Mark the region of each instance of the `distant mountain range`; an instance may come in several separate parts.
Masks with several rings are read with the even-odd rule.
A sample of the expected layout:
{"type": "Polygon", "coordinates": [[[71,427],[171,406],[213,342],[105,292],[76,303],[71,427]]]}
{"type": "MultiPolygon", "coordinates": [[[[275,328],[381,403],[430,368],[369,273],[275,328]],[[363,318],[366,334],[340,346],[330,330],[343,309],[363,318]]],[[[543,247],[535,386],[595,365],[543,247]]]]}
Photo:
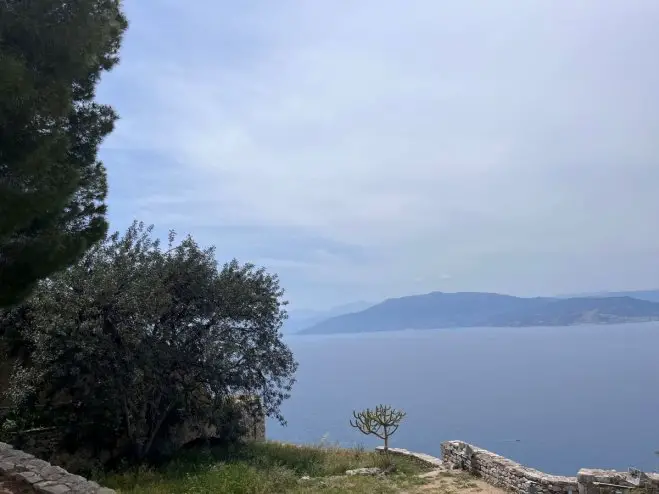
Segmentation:
{"type": "Polygon", "coordinates": [[[327,310],[292,310],[288,312],[288,318],[282,327],[282,332],[285,334],[296,333],[303,329],[307,328],[325,320],[341,315],[361,311],[375,304],[363,301],[358,301],[351,303],[337,306],[327,310]]]}
{"type": "Polygon", "coordinates": [[[470,292],[454,293],[433,292],[427,294],[388,299],[364,310],[338,315],[313,322],[298,334],[322,334],[390,331],[406,329],[430,329],[468,327],[489,327],[563,326],[581,324],[610,324],[659,320],[659,291],[654,291],[587,294],[574,297],[547,297],[525,298],[493,293],[470,292]]]}
{"type": "Polygon", "coordinates": [[[659,302],[659,290],[638,290],[634,291],[603,292],[601,292],[568,295],[565,295],[558,298],[576,298],[580,297],[599,298],[621,297],[625,297],[625,296],[653,302],[659,302]]]}

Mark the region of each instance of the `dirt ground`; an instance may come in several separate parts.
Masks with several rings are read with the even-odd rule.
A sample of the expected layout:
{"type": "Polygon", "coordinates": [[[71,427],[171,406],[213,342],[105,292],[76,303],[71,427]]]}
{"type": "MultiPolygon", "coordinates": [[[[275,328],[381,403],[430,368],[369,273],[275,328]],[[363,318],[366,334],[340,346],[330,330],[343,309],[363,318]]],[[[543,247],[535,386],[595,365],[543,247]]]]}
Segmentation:
{"type": "Polygon", "coordinates": [[[432,494],[507,494],[504,490],[490,485],[479,479],[464,473],[456,473],[441,471],[433,471],[420,475],[424,483],[410,490],[402,491],[407,494],[415,494],[419,493],[432,494]]]}

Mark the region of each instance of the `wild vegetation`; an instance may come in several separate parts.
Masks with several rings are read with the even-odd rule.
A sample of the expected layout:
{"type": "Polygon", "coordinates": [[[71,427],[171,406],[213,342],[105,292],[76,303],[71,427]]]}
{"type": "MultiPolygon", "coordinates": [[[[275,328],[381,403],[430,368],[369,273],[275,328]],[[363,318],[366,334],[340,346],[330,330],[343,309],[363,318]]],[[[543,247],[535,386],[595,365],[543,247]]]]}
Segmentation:
{"type": "Polygon", "coordinates": [[[481,492],[481,485],[466,475],[443,472],[433,477],[428,467],[409,458],[392,456],[366,451],[362,448],[346,449],[329,445],[301,446],[276,443],[263,443],[238,446],[220,447],[183,452],[176,459],[156,467],[147,468],[143,467],[134,468],[122,473],[106,475],[100,478],[103,484],[115,489],[122,494],[234,493],[422,493],[435,493],[452,494],[481,492]],[[389,475],[344,475],[347,470],[374,467],[389,471],[389,475]]]}
{"type": "Polygon", "coordinates": [[[13,409],[11,417],[22,429],[34,424],[65,427],[73,441],[116,452],[117,456],[141,460],[149,456],[155,441],[161,439],[168,427],[190,417],[203,423],[223,423],[228,400],[238,395],[258,395],[255,412],[282,419],[280,405],[291,389],[297,364],[278,331],[285,316],[283,296],[277,277],[253,266],[232,261],[218,269],[213,248],[203,250],[189,237],[176,245],[173,232],[165,250],[144,225],[134,223],[122,237],[116,233],[94,247],[75,265],[39,283],[31,297],[20,306],[0,312],[0,323],[11,351],[21,359],[12,374],[9,395],[13,409]]]}

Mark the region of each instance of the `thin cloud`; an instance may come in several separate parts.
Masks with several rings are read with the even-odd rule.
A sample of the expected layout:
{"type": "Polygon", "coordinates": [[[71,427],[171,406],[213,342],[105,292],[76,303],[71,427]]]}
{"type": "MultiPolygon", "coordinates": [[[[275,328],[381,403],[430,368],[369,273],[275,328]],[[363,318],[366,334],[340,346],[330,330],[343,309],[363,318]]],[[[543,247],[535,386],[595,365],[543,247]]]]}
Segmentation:
{"type": "MultiPolygon", "coordinates": [[[[102,96],[115,102],[123,118],[106,146],[107,154],[141,152],[167,156],[176,166],[161,171],[158,190],[129,196],[133,208],[155,220],[205,230],[235,225],[281,229],[344,246],[351,255],[319,256],[309,265],[294,253],[289,260],[262,250],[254,258],[277,259],[294,296],[311,300],[323,281],[341,290],[328,305],[354,299],[403,294],[414,286],[435,289],[450,271],[455,289],[484,289],[523,293],[591,290],[598,286],[647,286],[659,277],[659,236],[655,225],[659,209],[657,152],[659,64],[650,49],[658,43],[659,4],[652,2],[585,1],[577,3],[485,2],[449,4],[429,1],[412,2],[254,2],[247,6],[205,1],[191,5],[165,1],[160,12],[134,4],[128,7],[132,23],[120,68],[107,79],[102,96]],[[594,269],[594,263],[617,268],[594,269]]],[[[132,173],[124,167],[112,182],[120,192],[132,173]]],[[[277,239],[280,251],[287,239],[277,239]]]]}

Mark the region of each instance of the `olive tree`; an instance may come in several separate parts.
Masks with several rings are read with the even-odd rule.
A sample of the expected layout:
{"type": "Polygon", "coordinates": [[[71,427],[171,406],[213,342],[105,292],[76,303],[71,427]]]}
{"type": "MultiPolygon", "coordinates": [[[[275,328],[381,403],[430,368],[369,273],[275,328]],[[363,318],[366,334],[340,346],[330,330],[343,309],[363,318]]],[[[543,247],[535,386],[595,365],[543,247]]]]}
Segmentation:
{"type": "Polygon", "coordinates": [[[151,451],[155,440],[166,433],[167,426],[186,417],[212,422],[228,399],[240,395],[258,396],[257,411],[285,422],[280,412],[281,402],[289,396],[297,365],[289,348],[283,342],[279,330],[286,315],[278,278],[255,266],[232,261],[218,268],[213,249],[201,249],[190,236],[176,245],[173,232],[166,250],[152,236],[152,229],[135,222],[122,237],[116,233],[94,247],[76,265],[40,283],[26,303],[0,314],[0,329],[5,328],[5,339],[21,340],[20,348],[29,352],[15,370],[9,395],[17,416],[30,416],[41,424],[65,425],[79,443],[125,445],[123,454],[144,459],[151,451]]]}

